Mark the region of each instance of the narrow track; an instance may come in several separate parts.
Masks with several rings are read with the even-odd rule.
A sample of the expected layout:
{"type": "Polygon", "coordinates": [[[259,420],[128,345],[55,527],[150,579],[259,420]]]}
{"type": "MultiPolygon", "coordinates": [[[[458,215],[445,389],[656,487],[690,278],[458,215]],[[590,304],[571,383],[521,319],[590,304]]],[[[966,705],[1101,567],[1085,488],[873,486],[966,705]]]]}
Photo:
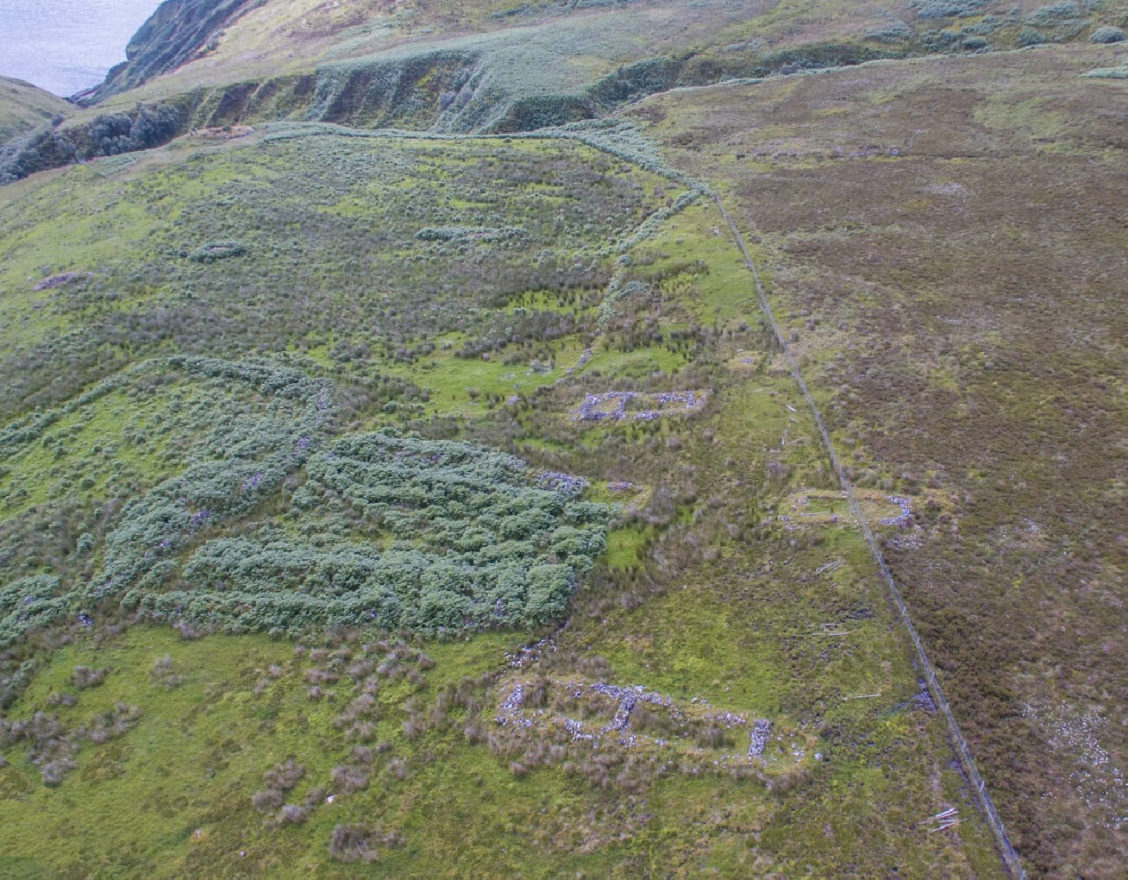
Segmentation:
{"type": "Polygon", "coordinates": [[[712,196],[719,211],[730,229],[734,241],[741,253],[745,266],[751,273],[760,306],[788,363],[791,372],[809,408],[837,477],[884,580],[889,594],[912,641],[920,667],[933,701],[947,722],[951,744],[965,775],[971,784],[979,807],[992,830],[1000,857],[1009,873],[1019,880],[1026,880],[1026,874],[1018,854],[1011,843],[965,740],[951,711],[931,662],[871,528],[857,500],[852,483],[846,475],[816,403],[810,393],[764,291],[757,269],[741,233],[715,191],[712,196]]]}

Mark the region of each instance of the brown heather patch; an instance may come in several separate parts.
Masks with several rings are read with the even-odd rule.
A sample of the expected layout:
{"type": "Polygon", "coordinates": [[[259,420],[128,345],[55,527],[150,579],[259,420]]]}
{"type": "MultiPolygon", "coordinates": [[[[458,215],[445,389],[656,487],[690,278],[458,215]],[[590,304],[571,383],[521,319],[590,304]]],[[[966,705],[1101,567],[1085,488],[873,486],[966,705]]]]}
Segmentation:
{"type": "Polygon", "coordinates": [[[746,234],[761,237],[776,312],[797,335],[805,373],[857,480],[907,493],[927,483],[957,502],[920,511],[920,545],[887,543],[886,554],[1013,840],[1035,876],[1122,876],[1128,799],[1122,776],[1128,763],[1128,634],[1123,611],[1128,571],[1128,403],[1128,225],[1123,84],[1079,79],[1076,74],[1112,59],[1108,49],[1083,47],[964,59],[941,58],[874,66],[785,82],[662,97],[645,103],[636,111],[669,146],[674,162],[717,185],[746,234]]]}

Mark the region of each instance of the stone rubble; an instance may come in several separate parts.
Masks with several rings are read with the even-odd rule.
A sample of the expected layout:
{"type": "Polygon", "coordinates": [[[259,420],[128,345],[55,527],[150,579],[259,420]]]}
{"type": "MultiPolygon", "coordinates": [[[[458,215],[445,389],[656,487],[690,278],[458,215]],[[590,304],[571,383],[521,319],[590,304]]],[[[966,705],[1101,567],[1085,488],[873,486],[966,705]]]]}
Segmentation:
{"type": "Polygon", "coordinates": [[[750,743],[748,749],[748,755],[749,759],[753,759],[758,758],[762,755],[767,742],[771,727],[770,721],[765,719],[758,719],[754,721],[752,729],[749,732],[750,743]]]}
{"type": "Polygon", "coordinates": [[[620,421],[624,420],[651,421],[663,416],[697,411],[704,407],[707,400],[706,391],[689,391],[647,393],[624,391],[611,391],[595,394],[588,394],[573,415],[575,421],[620,421]],[[635,400],[651,406],[627,413],[627,405],[635,400]]]}

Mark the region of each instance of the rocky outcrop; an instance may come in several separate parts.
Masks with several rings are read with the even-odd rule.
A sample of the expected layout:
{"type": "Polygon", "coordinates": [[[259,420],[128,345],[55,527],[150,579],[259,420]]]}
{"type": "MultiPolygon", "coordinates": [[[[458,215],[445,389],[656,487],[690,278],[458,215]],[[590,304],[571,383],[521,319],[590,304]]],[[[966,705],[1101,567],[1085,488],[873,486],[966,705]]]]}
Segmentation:
{"type": "Polygon", "coordinates": [[[217,33],[245,12],[262,4],[265,0],[165,0],[135,34],[126,48],[127,60],[111,69],[103,83],[91,90],[76,96],[79,104],[88,105],[96,103],[112,95],[137,86],[145,81],[176,68],[200,54],[217,33]]]}

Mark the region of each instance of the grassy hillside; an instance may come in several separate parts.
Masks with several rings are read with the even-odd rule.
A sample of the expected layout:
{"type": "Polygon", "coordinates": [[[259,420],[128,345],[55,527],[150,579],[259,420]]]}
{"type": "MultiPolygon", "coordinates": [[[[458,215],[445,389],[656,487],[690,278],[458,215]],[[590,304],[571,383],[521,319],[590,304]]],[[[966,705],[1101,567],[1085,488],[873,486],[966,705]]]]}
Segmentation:
{"type": "MultiPolygon", "coordinates": [[[[581,131],[567,137],[452,140],[372,137],[346,130],[287,125],[228,141],[186,140],[131,162],[110,159],[4,188],[4,354],[9,385],[4,471],[5,699],[3,791],[14,817],[0,831],[6,873],[67,877],[80,859],[103,874],[338,875],[347,868],[398,876],[510,875],[793,872],[989,876],[1002,872],[920,684],[856,527],[846,514],[789,376],[779,371],[733,244],[715,233],[715,214],[625,130],[581,131]],[[507,512],[512,492],[468,494],[470,475],[501,466],[543,504],[536,531],[507,512]],[[379,590],[393,588],[409,632],[386,632],[379,590]],[[508,564],[513,599],[468,585],[508,564]],[[89,828],[89,847],[41,846],[72,828],[89,828]],[[954,806],[960,822],[939,834],[929,818],[954,806]],[[413,486],[378,475],[389,467],[416,468],[413,486]],[[564,628],[536,624],[558,617],[571,591],[564,628]]],[[[865,501],[876,518],[896,519],[898,505],[876,492],[865,501]]]]}
{"type": "Polygon", "coordinates": [[[168,3],[139,34],[100,102],[0,155],[0,524],[0,876],[704,876],[1007,877],[1006,855],[945,712],[945,696],[1030,876],[1119,877],[1126,852],[1124,775],[1125,381],[1124,3],[862,2],[346,2],[168,3]],[[887,561],[943,688],[933,687],[877,557],[887,561]],[[779,325],[761,310],[759,279],[779,325]]]}
{"type": "MultiPolygon", "coordinates": [[[[736,4],[710,0],[635,0],[562,3],[485,0],[469,3],[429,0],[389,3],[384,0],[349,0],[331,5],[310,0],[271,0],[255,5],[202,0],[201,9],[229,9],[237,12],[201,46],[197,58],[168,67],[168,74],[139,94],[168,96],[204,85],[224,85],[311,70],[348,58],[375,64],[380,53],[393,52],[392,57],[419,56],[438,48],[476,55],[507,88],[536,94],[534,79],[556,78],[551,94],[566,85],[614,71],[618,65],[653,57],[690,58],[696,67],[735,68],[791,50],[795,55],[783,63],[810,67],[817,59],[805,54],[845,46],[883,48],[890,53],[981,50],[1088,39],[1097,28],[1123,25],[1124,5],[1114,2],[1005,3],[1000,0],[915,0],[877,3],[852,0],[778,0],[736,4]],[[546,63],[517,67],[531,44],[546,63]],[[495,53],[511,63],[489,64],[495,53]]],[[[138,58],[170,47],[157,27],[140,31],[132,46],[138,58]]]]}
{"type": "Polygon", "coordinates": [[[51,122],[53,118],[67,115],[75,109],[72,105],[58,97],[21,80],[0,76],[0,148],[13,139],[51,122]]]}
{"type": "Polygon", "coordinates": [[[525,131],[601,116],[640,97],[670,88],[852,65],[868,60],[938,53],[974,54],[1044,43],[1122,40],[1123,3],[1017,5],[981,0],[873,4],[841,0],[788,0],[735,5],[724,0],[635,0],[629,3],[517,4],[513,2],[380,4],[359,2],[313,5],[307,0],[275,0],[263,4],[176,0],[162,6],[130,44],[131,60],[116,70],[93,98],[95,106],[0,162],[0,181],[76,161],[156,146],[193,129],[284,119],[325,121],[360,127],[486,133],[525,131]]]}
{"type": "Polygon", "coordinates": [[[717,182],[746,233],[761,245],[772,298],[857,483],[919,500],[913,534],[887,541],[884,551],[940,668],[951,700],[1020,851],[1039,875],[1119,876],[1125,845],[1125,723],[1123,694],[1125,546],[1125,352],[1124,147],[1118,107],[1124,100],[1123,81],[1079,76],[1114,62],[1115,50],[1058,48],[990,57],[890,64],[746,87],[695,91],[652,99],[631,112],[667,145],[674,163],[717,182]]]}

